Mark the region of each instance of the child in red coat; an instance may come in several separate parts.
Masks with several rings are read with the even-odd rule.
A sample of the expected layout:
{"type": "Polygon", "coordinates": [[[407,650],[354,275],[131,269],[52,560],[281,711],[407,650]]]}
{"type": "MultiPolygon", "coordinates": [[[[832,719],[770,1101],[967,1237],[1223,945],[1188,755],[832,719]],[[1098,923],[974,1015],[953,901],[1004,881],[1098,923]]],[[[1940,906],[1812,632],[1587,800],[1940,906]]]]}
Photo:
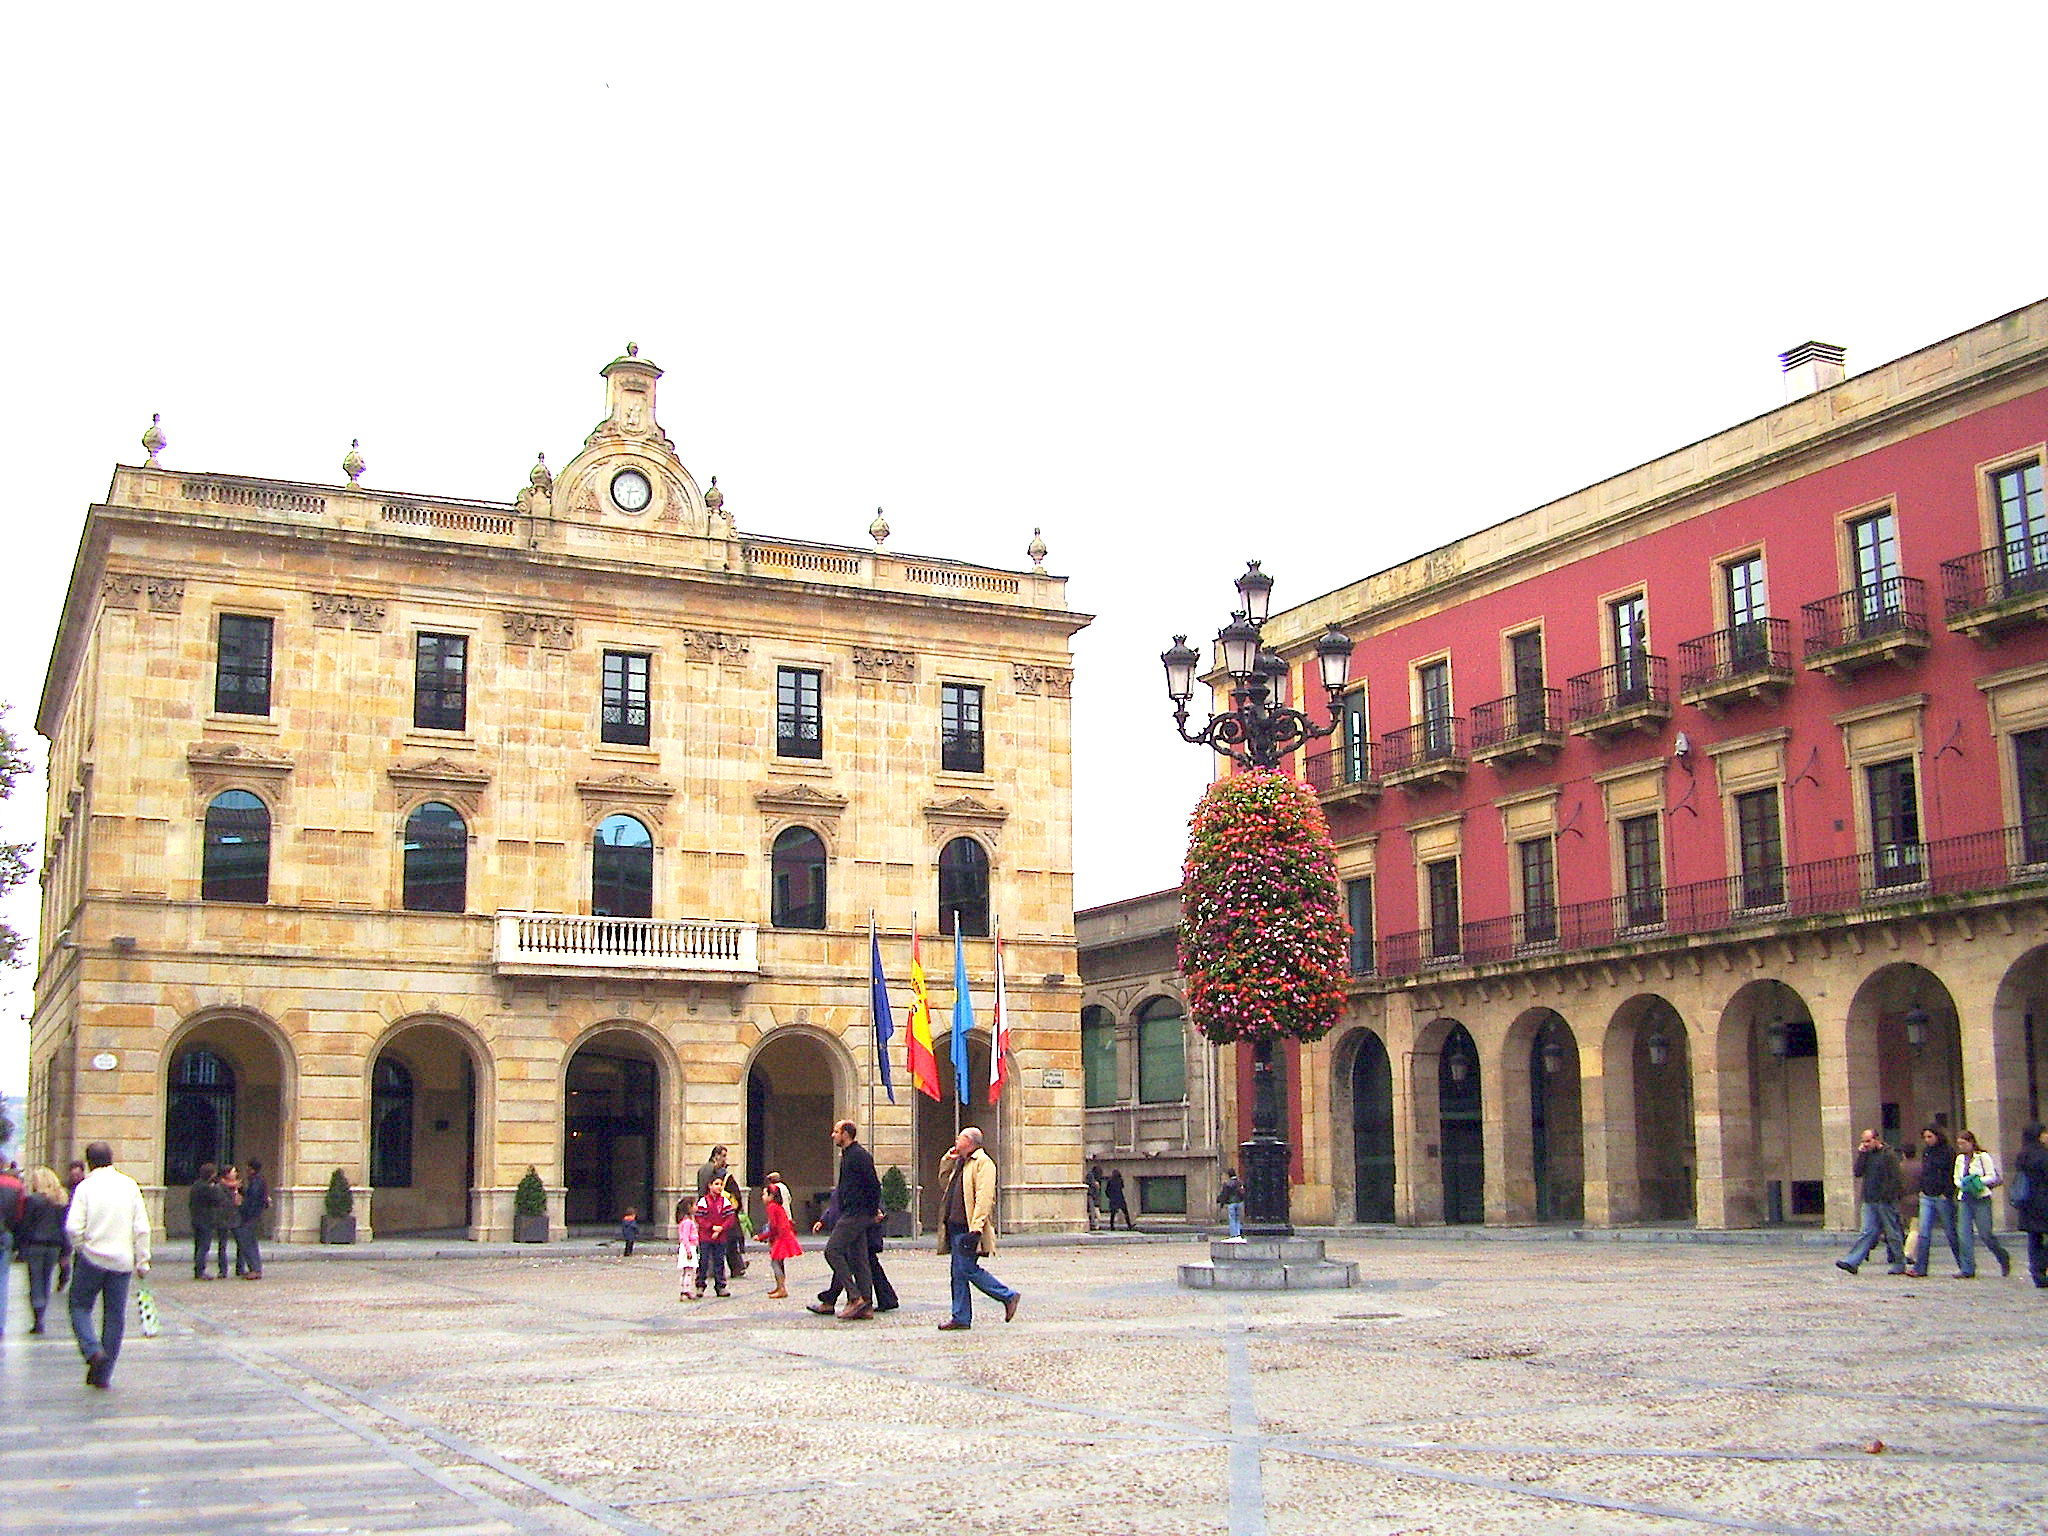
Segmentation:
{"type": "Polygon", "coordinates": [[[787,1297],[785,1260],[801,1255],[804,1251],[798,1239],[791,1219],[783,1203],[783,1192],[786,1187],[771,1179],[764,1192],[769,1257],[775,1280],[774,1288],[766,1294],[771,1298],[787,1297]]]}
{"type": "Polygon", "coordinates": [[[715,1286],[715,1294],[720,1297],[728,1296],[725,1255],[727,1241],[737,1221],[737,1212],[725,1194],[722,1181],[714,1180],[695,1204],[693,1212],[697,1230],[699,1255],[696,1279],[698,1292],[702,1293],[708,1276],[715,1286]]]}

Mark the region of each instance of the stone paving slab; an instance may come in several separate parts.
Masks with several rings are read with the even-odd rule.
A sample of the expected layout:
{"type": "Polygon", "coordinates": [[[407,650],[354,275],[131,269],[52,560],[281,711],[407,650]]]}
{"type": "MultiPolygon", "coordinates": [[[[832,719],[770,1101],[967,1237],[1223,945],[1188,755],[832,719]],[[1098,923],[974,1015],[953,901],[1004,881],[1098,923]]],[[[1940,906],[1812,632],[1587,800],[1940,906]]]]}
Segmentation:
{"type": "Polygon", "coordinates": [[[1179,1250],[1149,1241],[1004,1244],[991,1267],[1026,1294],[1015,1324],[982,1301],[973,1333],[944,1335],[946,1270],[934,1254],[891,1250],[902,1310],[870,1323],[842,1324],[800,1311],[823,1271],[815,1252],[792,1264],[792,1299],[770,1302],[758,1269],[726,1300],[677,1301],[672,1259],[560,1246],[439,1258],[294,1258],[254,1286],[157,1277],[166,1335],[131,1342],[112,1393],[88,1393],[69,1338],[22,1337],[20,1295],[0,1355],[0,1404],[16,1431],[0,1449],[0,1502],[7,1531],[633,1533],[997,1533],[1464,1536],[1535,1532],[2010,1533],[2048,1529],[2048,1295],[2019,1279],[1964,1282],[1842,1275],[1807,1245],[1485,1243],[1338,1235],[1329,1256],[1362,1266],[1357,1290],[1241,1295],[1189,1292],[1175,1282],[1179,1250]]]}

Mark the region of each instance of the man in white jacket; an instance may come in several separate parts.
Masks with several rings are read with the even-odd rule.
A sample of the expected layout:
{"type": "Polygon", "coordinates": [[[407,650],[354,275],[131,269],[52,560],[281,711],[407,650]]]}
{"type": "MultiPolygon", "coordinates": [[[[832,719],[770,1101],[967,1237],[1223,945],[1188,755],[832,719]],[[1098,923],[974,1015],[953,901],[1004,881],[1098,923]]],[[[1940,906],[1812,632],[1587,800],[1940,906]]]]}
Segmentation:
{"type": "Polygon", "coordinates": [[[151,1233],[147,1211],[136,1181],[112,1167],[112,1152],[106,1142],[95,1142],[86,1147],[87,1174],[73,1192],[65,1224],[75,1257],[69,1304],[72,1327],[86,1364],[86,1385],[103,1389],[109,1386],[124,1334],[129,1288],[134,1277],[148,1274],[151,1256],[151,1233]],[[102,1303],[102,1319],[96,1333],[92,1316],[95,1300],[102,1303]]]}

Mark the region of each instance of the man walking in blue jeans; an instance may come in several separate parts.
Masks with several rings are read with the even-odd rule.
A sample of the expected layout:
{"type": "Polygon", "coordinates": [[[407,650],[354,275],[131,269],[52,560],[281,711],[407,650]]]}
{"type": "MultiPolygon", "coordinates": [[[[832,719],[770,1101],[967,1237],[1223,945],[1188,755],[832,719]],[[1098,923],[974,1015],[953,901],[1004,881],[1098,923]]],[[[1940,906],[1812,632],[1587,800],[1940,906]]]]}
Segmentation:
{"type": "Polygon", "coordinates": [[[1013,1320],[1022,1296],[983,1268],[980,1259],[994,1252],[997,1175],[993,1161],[983,1149],[983,1134],[977,1127],[962,1128],[952,1149],[942,1157],[939,1167],[943,1237],[940,1252],[950,1257],[952,1316],[938,1327],[945,1332],[972,1328],[972,1290],[977,1289],[1004,1306],[1004,1321],[1013,1320]]]}
{"type": "Polygon", "coordinates": [[[74,1265],[69,1302],[70,1318],[79,1349],[86,1361],[86,1385],[101,1389],[108,1388],[124,1337],[126,1309],[131,1281],[149,1271],[151,1255],[149,1216],[135,1181],[112,1167],[111,1148],[104,1142],[92,1142],[86,1149],[87,1174],[73,1192],[66,1218],[66,1231],[74,1251],[74,1265]],[[92,1313],[96,1302],[102,1306],[102,1319],[96,1333],[92,1313]]]}
{"type": "Polygon", "coordinates": [[[1904,1189],[1897,1155],[1883,1142],[1876,1129],[1864,1129],[1852,1169],[1861,1190],[1862,1230],[1847,1256],[1836,1261],[1837,1268],[1854,1275],[1882,1236],[1886,1248],[1890,1274],[1905,1273],[1905,1255],[1897,1203],[1904,1189]]]}

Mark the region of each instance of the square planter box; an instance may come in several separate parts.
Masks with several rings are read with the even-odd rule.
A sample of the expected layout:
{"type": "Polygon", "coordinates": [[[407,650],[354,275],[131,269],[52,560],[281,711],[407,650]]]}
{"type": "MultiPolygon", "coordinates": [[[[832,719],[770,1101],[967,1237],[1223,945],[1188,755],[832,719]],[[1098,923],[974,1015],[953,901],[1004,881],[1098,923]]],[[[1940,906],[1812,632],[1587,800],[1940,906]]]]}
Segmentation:
{"type": "Polygon", "coordinates": [[[325,1244],[353,1244],[356,1240],[356,1223],[353,1215],[338,1217],[323,1215],[320,1220],[320,1243],[325,1244]]]}
{"type": "Polygon", "coordinates": [[[907,1210],[885,1212],[883,1216],[883,1233],[886,1238],[902,1239],[913,1236],[913,1214],[907,1210]]]}
{"type": "Polygon", "coordinates": [[[549,1218],[545,1215],[533,1216],[515,1216],[513,1240],[519,1243],[546,1243],[549,1236],[549,1218]]]}

